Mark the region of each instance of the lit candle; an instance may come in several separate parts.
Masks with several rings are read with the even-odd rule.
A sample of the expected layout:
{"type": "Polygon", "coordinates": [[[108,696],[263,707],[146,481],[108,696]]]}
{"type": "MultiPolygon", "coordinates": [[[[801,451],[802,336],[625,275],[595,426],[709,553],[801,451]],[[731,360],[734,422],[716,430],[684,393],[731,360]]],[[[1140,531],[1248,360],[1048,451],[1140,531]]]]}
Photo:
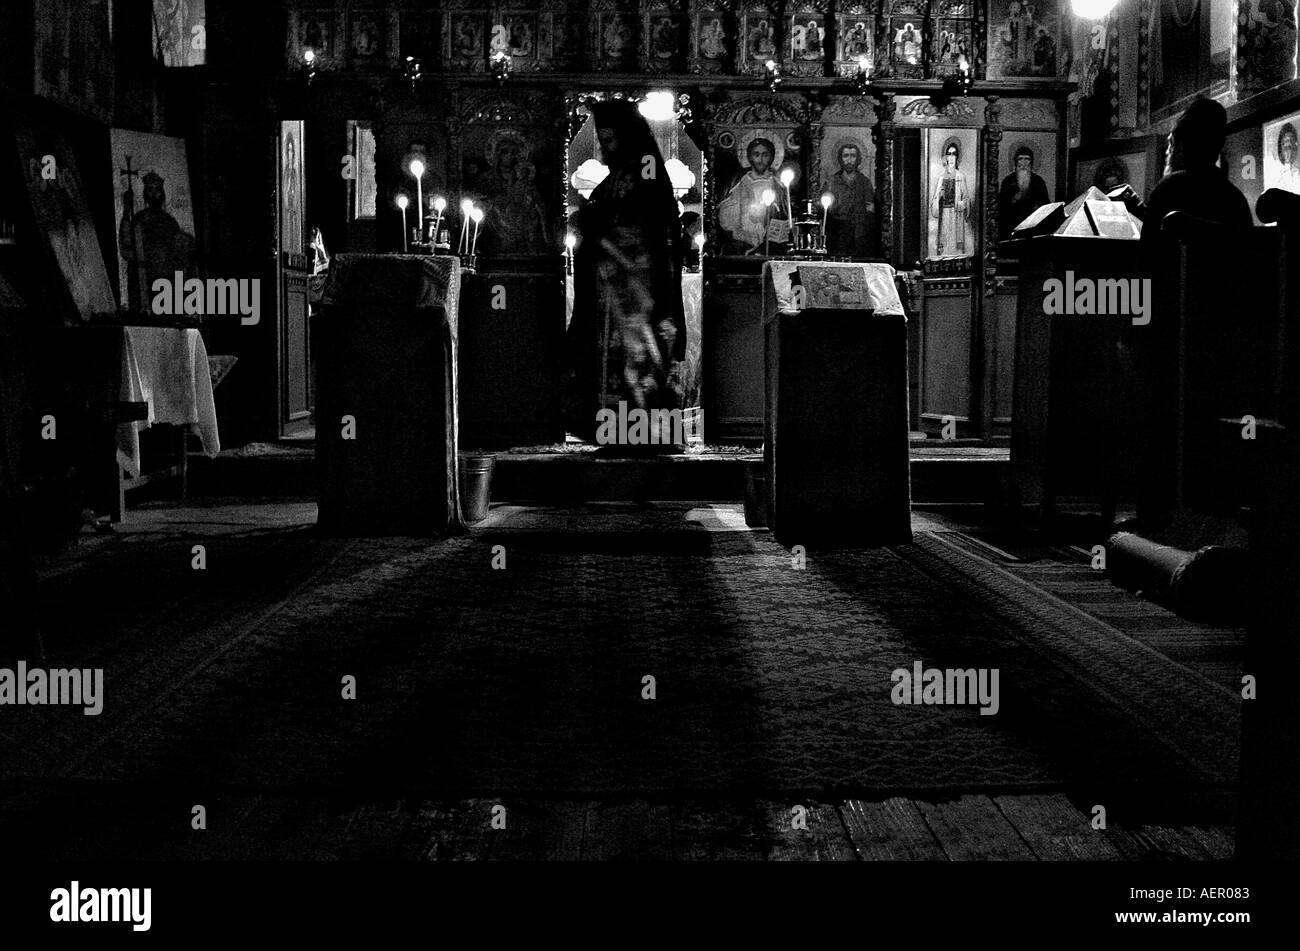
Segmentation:
{"type": "Polygon", "coordinates": [[[823,208],[823,219],[822,242],[822,246],[825,247],[828,211],[833,202],[833,197],[830,193],[826,193],[821,196],[820,202],[823,208]]]}
{"type": "Polygon", "coordinates": [[[417,193],[416,209],[418,218],[417,223],[421,233],[421,239],[423,236],[423,225],[424,207],[422,199],[422,177],[425,171],[425,166],[421,159],[416,158],[410,162],[409,169],[416,181],[417,193]]]}
{"type": "Polygon", "coordinates": [[[763,191],[761,195],[761,200],[768,213],[764,218],[765,234],[764,246],[765,248],[765,256],[770,256],[770,232],[768,231],[770,216],[770,210],[775,198],[775,192],[769,188],[763,191]]]}
{"type": "Polygon", "coordinates": [[[432,206],[436,214],[433,230],[432,242],[436,248],[440,234],[440,227],[444,212],[447,206],[446,198],[440,196],[435,196],[432,201],[432,206]]]}
{"type": "Polygon", "coordinates": [[[790,232],[790,239],[793,240],[794,230],[793,207],[792,198],[790,190],[790,186],[795,178],[795,173],[793,169],[787,167],[780,172],[780,180],[786,191],[788,207],[788,221],[790,232]]]}
{"type": "Polygon", "coordinates": [[[468,251],[469,229],[470,218],[473,207],[473,203],[470,199],[466,198],[461,201],[460,207],[462,214],[462,234],[458,243],[457,253],[464,253],[468,251]]]}
{"type": "Polygon", "coordinates": [[[573,267],[573,261],[574,251],[577,241],[576,235],[569,231],[565,238],[565,250],[566,263],[571,273],[573,267]]]}
{"type": "Polygon", "coordinates": [[[408,249],[407,218],[406,212],[409,202],[408,197],[404,194],[399,194],[396,198],[396,204],[401,209],[403,226],[402,230],[403,238],[403,252],[406,253],[408,249]]]}
{"type": "Polygon", "coordinates": [[[474,223],[473,241],[470,251],[471,255],[476,254],[476,249],[479,226],[484,216],[484,212],[482,208],[474,206],[471,210],[470,215],[474,223]]]}

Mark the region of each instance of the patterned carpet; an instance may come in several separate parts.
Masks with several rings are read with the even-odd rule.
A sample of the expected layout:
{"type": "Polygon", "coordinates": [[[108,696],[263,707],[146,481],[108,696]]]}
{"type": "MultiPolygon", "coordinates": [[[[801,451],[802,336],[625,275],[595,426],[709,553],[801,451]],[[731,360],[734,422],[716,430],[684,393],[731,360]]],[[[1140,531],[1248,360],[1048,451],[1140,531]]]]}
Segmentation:
{"type": "Polygon", "coordinates": [[[192,538],[114,538],[110,557],[47,579],[41,590],[49,665],[106,666],[106,704],[99,718],[66,709],[11,707],[0,745],[0,776],[302,791],[342,790],[458,797],[512,793],[561,797],[711,795],[878,796],[916,792],[1228,788],[1235,774],[1235,706],[1225,691],[1084,613],[929,533],[899,548],[811,554],[803,571],[763,532],[746,531],[737,506],[626,507],[596,518],[535,509],[455,539],[326,539],[293,529],[209,537],[206,572],[190,570],[192,538]],[[894,705],[890,672],[919,660],[926,667],[999,667],[1001,711],[981,717],[976,707],[894,705]],[[356,700],[339,697],[344,676],[356,677],[356,700]],[[641,699],[645,675],[656,678],[656,700],[641,699]],[[494,545],[504,548],[505,570],[493,570],[494,545]],[[85,623],[86,603],[100,605],[93,626],[85,623]]]}
{"type": "Polygon", "coordinates": [[[1145,645],[1237,695],[1245,659],[1245,628],[1187,620],[1165,607],[1115,585],[1103,572],[1091,570],[1087,551],[1066,546],[1029,546],[993,532],[982,531],[976,533],[948,532],[943,537],[975,557],[1001,567],[1030,584],[1095,617],[1122,634],[1145,645]]]}

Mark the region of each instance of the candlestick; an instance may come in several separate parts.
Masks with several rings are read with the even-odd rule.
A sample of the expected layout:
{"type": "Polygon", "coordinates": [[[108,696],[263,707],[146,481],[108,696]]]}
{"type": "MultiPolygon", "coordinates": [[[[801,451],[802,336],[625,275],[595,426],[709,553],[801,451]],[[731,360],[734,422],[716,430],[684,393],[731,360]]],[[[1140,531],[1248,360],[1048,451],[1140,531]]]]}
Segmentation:
{"type": "Polygon", "coordinates": [[[469,229],[470,217],[473,203],[470,199],[466,198],[461,201],[460,207],[462,214],[462,231],[458,245],[457,254],[468,252],[469,229]]]}
{"type": "Polygon", "coordinates": [[[761,199],[767,213],[764,218],[765,234],[764,244],[765,256],[770,256],[770,214],[771,206],[775,199],[775,192],[769,188],[763,191],[761,195],[761,199]]]}
{"type": "Polygon", "coordinates": [[[795,176],[794,170],[790,168],[784,168],[780,174],[780,180],[786,191],[787,196],[788,218],[791,240],[793,240],[794,230],[793,204],[790,188],[795,176]]]}
{"type": "Polygon", "coordinates": [[[425,171],[425,166],[422,160],[417,158],[410,161],[409,170],[415,179],[417,191],[416,209],[418,218],[417,223],[420,230],[420,237],[422,243],[423,233],[424,207],[422,197],[422,177],[425,171]]]}
{"type": "Polygon", "coordinates": [[[403,194],[399,194],[396,199],[396,204],[400,208],[402,215],[403,253],[407,253],[408,249],[407,217],[406,212],[409,202],[407,196],[403,194]]]}
{"type": "Polygon", "coordinates": [[[431,203],[436,215],[431,242],[436,248],[440,234],[440,229],[443,213],[447,206],[446,199],[441,196],[436,196],[432,199],[431,203]]]}
{"type": "Polygon", "coordinates": [[[471,255],[476,254],[477,241],[479,225],[483,219],[484,215],[483,209],[479,207],[473,207],[470,213],[474,223],[473,241],[469,251],[471,255]]]}

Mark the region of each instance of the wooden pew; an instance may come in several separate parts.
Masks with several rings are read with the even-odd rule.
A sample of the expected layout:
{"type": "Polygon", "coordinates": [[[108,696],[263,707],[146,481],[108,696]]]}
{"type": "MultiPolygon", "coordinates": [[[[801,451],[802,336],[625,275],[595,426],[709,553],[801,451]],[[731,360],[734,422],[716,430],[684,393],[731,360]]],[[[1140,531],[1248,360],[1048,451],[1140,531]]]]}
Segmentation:
{"type": "Polygon", "coordinates": [[[1274,332],[1269,332],[1267,344],[1277,347],[1277,359],[1259,385],[1266,406],[1275,416],[1271,425],[1260,430],[1249,455],[1251,485],[1250,540],[1251,591],[1245,674],[1257,678],[1257,699],[1243,701],[1242,783],[1237,841],[1237,859],[1300,859],[1300,770],[1300,694],[1292,680],[1300,662],[1300,613],[1295,600],[1300,588],[1300,435],[1300,294],[1295,275],[1300,274],[1300,197],[1270,189],[1260,197],[1255,210],[1262,221],[1278,223],[1277,303],[1274,332]]]}

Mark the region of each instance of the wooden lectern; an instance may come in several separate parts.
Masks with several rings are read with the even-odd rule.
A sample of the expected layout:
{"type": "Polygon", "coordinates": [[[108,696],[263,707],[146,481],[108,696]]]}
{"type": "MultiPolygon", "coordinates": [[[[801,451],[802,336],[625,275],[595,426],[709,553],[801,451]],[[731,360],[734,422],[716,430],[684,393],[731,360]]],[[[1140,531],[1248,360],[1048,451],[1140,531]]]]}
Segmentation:
{"type": "Polygon", "coordinates": [[[324,532],[345,535],[442,535],[462,530],[457,475],[456,338],[460,267],[455,257],[341,254],[335,257],[325,289],[318,332],[317,436],[318,524],[324,532]]]}
{"type": "Polygon", "coordinates": [[[906,318],[894,284],[894,269],[884,264],[769,262],[764,269],[764,317],[766,352],[765,472],[769,528],[782,544],[869,546],[911,542],[906,318]],[[790,288],[807,283],[801,279],[831,268],[840,273],[859,272],[865,277],[864,291],[839,307],[802,306],[822,302],[811,293],[792,293],[790,288]]]}
{"type": "Polygon", "coordinates": [[[1050,522],[1060,498],[1081,496],[1101,503],[1104,515],[1112,517],[1118,494],[1135,478],[1124,451],[1136,421],[1125,412],[1130,376],[1124,368],[1123,339],[1134,327],[1130,313],[1078,313],[1073,304],[1085,286],[1094,287],[1092,310],[1096,310],[1096,287],[1106,290],[1104,309],[1111,310],[1111,282],[1141,279],[1137,240],[1047,235],[1001,243],[1000,247],[1020,259],[1011,448],[1013,502],[1036,509],[1042,522],[1050,522]],[[1070,300],[1072,313],[1046,313],[1053,280],[1060,282],[1061,297],[1070,300]]]}

